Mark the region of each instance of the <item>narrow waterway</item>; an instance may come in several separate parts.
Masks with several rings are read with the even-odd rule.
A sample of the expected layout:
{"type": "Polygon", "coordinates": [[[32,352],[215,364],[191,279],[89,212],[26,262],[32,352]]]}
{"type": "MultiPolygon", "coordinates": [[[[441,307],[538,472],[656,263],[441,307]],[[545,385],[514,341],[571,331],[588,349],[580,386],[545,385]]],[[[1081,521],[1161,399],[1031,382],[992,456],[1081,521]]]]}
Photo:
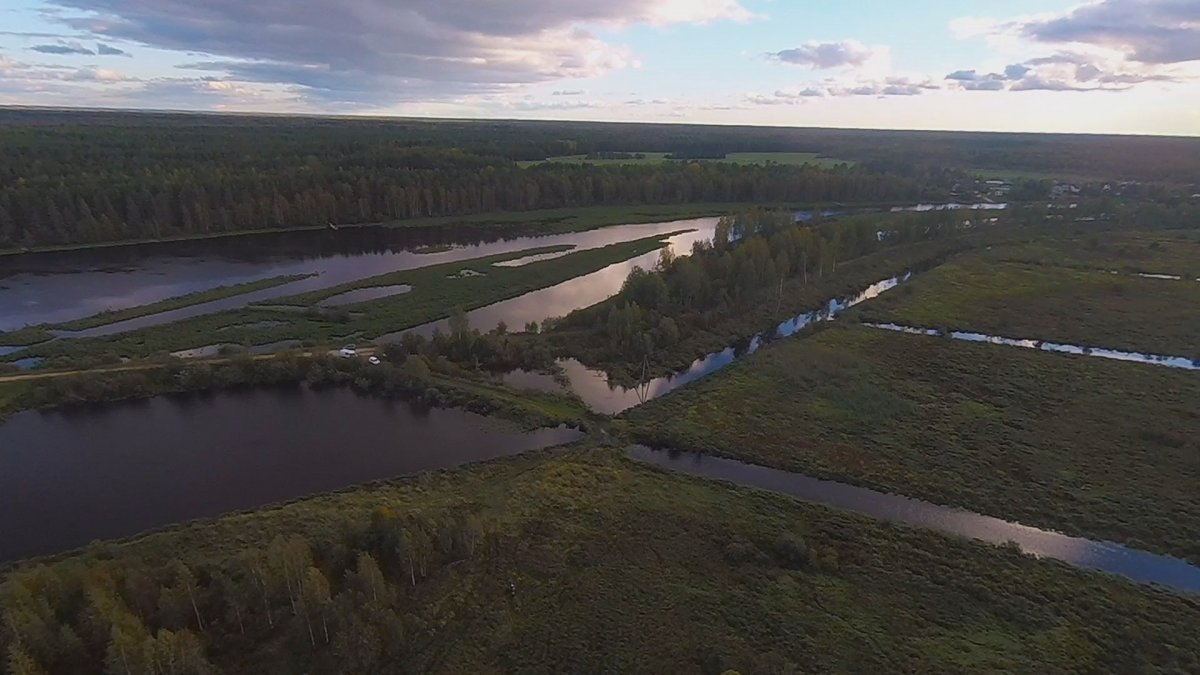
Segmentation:
{"type": "MultiPolygon", "coordinates": [[[[1166,367],[1185,370],[1200,370],[1200,362],[1186,357],[1148,354],[1144,353],[1057,343],[1034,339],[1010,338],[979,333],[960,331],[951,331],[949,337],[956,340],[991,344],[1065,354],[1077,355],[1166,367]]],[[[935,337],[944,337],[943,332],[937,329],[914,327],[888,323],[884,324],[869,323],[864,325],[883,330],[935,337]]]]}
{"type": "Polygon", "coordinates": [[[64,551],[98,540],[126,537],[169,524],[243,510],[378,480],[507,456],[578,440],[582,433],[562,428],[523,433],[504,423],[459,410],[429,409],[357,394],[344,388],[318,390],[294,387],[234,391],[104,405],[71,411],[19,413],[0,428],[0,561],[64,551]]]}
{"type": "Polygon", "coordinates": [[[1076,566],[1123,576],[1141,583],[1155,584],[1190,593],[1200,593],[1200,568],[1181,559],[1144,552],[1114,543],[1069,536],[963,510],[941,506],[922,501],[729,459],[692,453],[661,451],[637,445],[628,452],[636,460],[690,475],[727,481],[739,485],[781,493],[804,500],[866,515],[878,519],[926,528],[999,545],[1015,543],[1025,552],[1039,557],[1056,559],[1076,566]]]}
{"type": "MultiPolygon", "coordinates": [[[[768,340],[789,337],[815,323],[832,320],[848,308],[877,297],[910,279],[912,273],[879,281],[853,296],[832,300],[822,309],[801,314],[781,323],[773,329],[754,337],[742,345],[731,346],[698,359],[685,370],[668,376],[652,379],[631,389],[610,383],[606,373],[589,368],[575,359],[566,359],[558,362],[570,384],[566,388],[578,396],[595,411],[605,414],[617,414],[664,395],[723,369],[742,357],[754,353],[768,340]]],[[[528,383],[549,389],[551,380],[529,380],[526,374],[517,374],[518,379],[524,377],[528,383]]]]}

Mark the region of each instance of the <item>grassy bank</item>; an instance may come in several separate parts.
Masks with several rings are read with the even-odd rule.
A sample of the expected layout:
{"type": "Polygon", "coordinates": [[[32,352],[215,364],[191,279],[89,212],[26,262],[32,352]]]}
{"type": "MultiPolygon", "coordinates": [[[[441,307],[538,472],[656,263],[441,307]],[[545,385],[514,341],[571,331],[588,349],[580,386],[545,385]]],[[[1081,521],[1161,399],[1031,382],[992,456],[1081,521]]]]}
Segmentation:
{"type": "Polygon", "coordinates": [[[1092,538],[1114,540],[1200,562],[1200,450],[1199,377],[1162,368],[892,333],[846,324],[776,344],[703,381],[626,413],[634,435],[643,442],[712,453],[887,491],[1092,538]]]}
{"type": "Polygon", "coordinates": [[[314,276],[314,274],[280,275],[279,276],[238,284],[224,286],[166,299],[155,303],[117,310],[110,310],[85,318],[53,325],[53,329],[68,331],[81,331],[132,319],[232,297],[277,287],[314,276]]]}
{"type": "MultiPolygon", "coordinates": [[[[399,662],[416,672],[583,672],[601,667],[618,672],[947,672],[1188,671],[1200,666],[1200,643],[1193,628],[1200,619],[1200,607],[1191,600],[997,548],[893,526],[760,493],[663,473],[623,459],[615,449],[542,453],[341,492],[211,521],[184,525],[128,542],[102,545],[12,574],[1,592],[11,599],[27,588],[55,609],[101,597],[115,597],[130,608],[107,615],[132,634],[164,627],[194,639],[203,658],[223,670],[245,672],[374,672],[399,662]],[[277,560],[306,565],[322,591],[291,612],[277,560]],[[396,531],[401,542],[432,542],[420,568],[407,566],[409,543],[393,552],[387,543],[396,531]],[[266,593],[252,580],[259,559],[266,593]],[[158,587],[163,593],[134,594],[131,589],[158,587]],[[177,594],[190,587],[193,606],[177,594]],[[131,622],[122,611],[144,617],[131,622]]],[[[80,622],[74,655],[53,636],[45,651],[56,661],[111,651],[111,634],[80,622]]]]}
{"type": "Polygon", "coordinates": [[[669,234],[570,253],[564,256],[517,267],[497,267],[494,263],[552,251],[564,250],[568,247],[544,247],[390,273],[299,296],[272,300],[269,307],[254,307],[212,314],[104,337],[61,340],[30,348],[21,355],[47,357],[47,367],[113,362],[122,358],[142,358],[214,343],[258,345],[293,339],[312,344],[325,344],[366,339],[447,318],[455,307],[468,311],[561,283],[660,248],[669,234]],[[326,311],[315,307],[321,300],[355,289],[400,284],[412,285],[412,292],[326,311]],[[479,276],[462,276],[467,269],[479,276]]]}
{"type": "Polygon", "coordinates": [[[1200,283],[1114,275],[1106,272],[1014,263],[988,263],[966,258],[944,265],[914,281],[910,288],[881,298],[863,313],[866,319],[926,327],[980,332],[1006,336],[1189,357],[1200,357],[1196,336],[1200,333],[1200,283]]]}
{"type": "Polygon", "coordinates": [[[44,327],[32,326],[10,331],[0,331],[0,346],[13,347],[32,345],[53,339],[53,335],[48,332],[44,327]]]}

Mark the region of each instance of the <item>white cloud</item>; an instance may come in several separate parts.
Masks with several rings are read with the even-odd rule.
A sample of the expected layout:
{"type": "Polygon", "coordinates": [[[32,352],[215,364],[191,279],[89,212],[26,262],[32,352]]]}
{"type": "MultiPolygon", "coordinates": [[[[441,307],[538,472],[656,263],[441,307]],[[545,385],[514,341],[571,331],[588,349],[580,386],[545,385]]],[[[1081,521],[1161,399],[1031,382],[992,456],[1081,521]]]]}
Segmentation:
{"type": "Polygon", "coordinates": [[[849,40],[840,42],[809,42],[797,47],[767,54],[770,59],[787,64],[808,67],[814,70],[861,67],[876,56],[877,51],[856,40],[849,40]]]}
{"type": "Polygon", "coordinates": [[[66,23],[101,40],[116,40],[206,55],[195,67],[235,81],[292,87],[305,96],[327,104],[375,106],[503,91],[531,84],[596,76],[639,64],[629,49],[598,36],[596,29],[617,30],[635,24],[663,25],[753,18],[738,0],[509,0],[261,0],[251,2],[176,0],[47,0],[68,10],[59,14],[66,23]]]}

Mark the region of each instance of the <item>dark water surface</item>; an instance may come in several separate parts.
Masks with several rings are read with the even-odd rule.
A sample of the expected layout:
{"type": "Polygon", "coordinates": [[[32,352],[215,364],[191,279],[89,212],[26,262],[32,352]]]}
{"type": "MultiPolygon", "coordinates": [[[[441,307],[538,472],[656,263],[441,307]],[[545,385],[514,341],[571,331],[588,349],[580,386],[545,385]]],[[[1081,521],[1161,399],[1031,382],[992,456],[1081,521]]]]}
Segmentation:
{"type": "Polygon", "coordinates": [[[0,428],[0,561],[72,549],[94,540],[125,537],[168,524],[255,507],[386,478],[507,456],[577,440],[581,432],[553,428],[526,434],[487,418],[457,410],[417,408],[404,403],[360,396],[348,389],[311,390],[302,387],[217,393],[211,396],[165,397],[69,412],[29,412],[18,414],[0,428]]]}
{"type": "Polygon", "coordinates": [[[922,527],[1000,545],[1012,542],[1029,554],[1063,561],[1076,566],[1123,576],[1141,583],[1155,584],[1190,593],[1200,593],[1200,568],[1181,559],[1144,552],[1113,543],[1068,536],[958,509],[780,470],[696,453],[659,451],[637,445],[629,451],[635,460],[695,476],[728,481],[740,485],[777,492],[808,501],[862,514],[879,519],[922,527]]]}
{"type": "Polygon", "coordinates": [[[375,227],[257,235],[193,241],[0,257],[0,330],[9,330],[32,324],[56,323],[88,316],[107,310],[134,307],[199,291],[284,275],[317,273],[317,276],[274,288],[114,324],[71,335],[80,337],[106,335],[239,307],[248,303],[317,290],[390,272],[544,246],[570,244],[582,250],[695,227],[708,230],[710,238],[717,219],[707,218],[660,223],[611,226],[585,232],[540,236],[515,236],[501,240],[492,232],[476,228],[417,229],[375,227]],[[460,244],[448,250],[434,253],[417,252],[441,244],[460,244]]]}

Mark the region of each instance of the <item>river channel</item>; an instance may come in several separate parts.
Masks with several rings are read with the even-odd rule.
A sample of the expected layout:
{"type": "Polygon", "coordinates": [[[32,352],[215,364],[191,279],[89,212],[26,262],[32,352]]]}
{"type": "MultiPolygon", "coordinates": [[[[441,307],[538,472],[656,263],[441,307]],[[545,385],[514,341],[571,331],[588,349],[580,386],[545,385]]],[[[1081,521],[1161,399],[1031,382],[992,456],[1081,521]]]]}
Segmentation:
{"type": "Polygon", "coordinates": [[[685,452],[670,452],[635,446],[629,453],[636,460],[690,475],[728,481],[739,485],[777,492],[804,500],[866,515],[878,519],[926,528],[999,545],[1013,543],[1029,554],[1063,561],[1076,566],[1123,576],[1138,582],[1155,584],[1190,593],[1200,593],[1200,568],[1181,559],[1144,552],[1113,543],[1069,536],[967,511],[858,487],[724,458],[685,452]]]}

